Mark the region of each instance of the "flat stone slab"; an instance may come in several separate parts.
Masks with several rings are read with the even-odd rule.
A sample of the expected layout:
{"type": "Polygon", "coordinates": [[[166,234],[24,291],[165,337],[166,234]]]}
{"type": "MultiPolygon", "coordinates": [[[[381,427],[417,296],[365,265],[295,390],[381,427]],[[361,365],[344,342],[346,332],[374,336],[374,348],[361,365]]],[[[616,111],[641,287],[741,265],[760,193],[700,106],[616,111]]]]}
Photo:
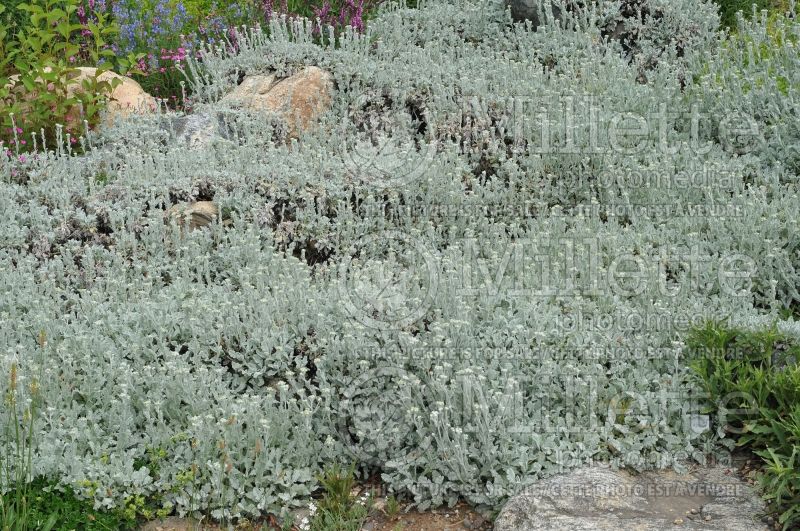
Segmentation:
{"type": "Polygon", "coordinates": [[[578,469],[569,474],[551,477],[529,487],[509,500],[495,522],[494,531],[614,530],[661,531],[665,529],[683,529],[717,531],[749,531],[770,529],[759,519],[764,513],[765,506],[753,489],[733,473],[731,468],[720,467],[699,468],[687,474],[679,474],[673,471],[658,471],[636,474],[626,471],[600,467],[590,467],[578,469]]]}
{"type": "Polygon", "coordinates": [[[140,528],[140,531],[201,531],[204,529],[199,522],[187,518],[169,517],[169,518],[148,522],[140,528]]]}
{"type": "Polygon", "coordinates": [[[225,139],[230,139],[231,133],[220,115],[201,113],[179,116],[172,117],[170,122],[169,127],[179,141],[193,148],[204,148],[211,142],[214,137],[219,137],[225,139]]]}

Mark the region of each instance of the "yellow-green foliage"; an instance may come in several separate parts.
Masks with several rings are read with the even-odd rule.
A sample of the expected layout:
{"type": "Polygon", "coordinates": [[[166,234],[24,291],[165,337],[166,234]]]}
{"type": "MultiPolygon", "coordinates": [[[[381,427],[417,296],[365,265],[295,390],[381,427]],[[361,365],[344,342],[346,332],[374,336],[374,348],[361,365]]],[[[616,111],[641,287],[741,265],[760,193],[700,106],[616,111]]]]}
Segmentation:
{"type": "Polygon", "coordinates": [[[709,323],[705,327],[693,331],[688,341],[692,364],[711,400],[716,404],[712,409],[719,413],[718,427],[725,436],[735,437],[737,445],[753,450],[765,463],[758,480],[772,509],[780,514],[779,521],[786,530],[800,523],[800,365],[800,346],[774,329],[752,332],[730,328],[718,323],[709,323]]]}

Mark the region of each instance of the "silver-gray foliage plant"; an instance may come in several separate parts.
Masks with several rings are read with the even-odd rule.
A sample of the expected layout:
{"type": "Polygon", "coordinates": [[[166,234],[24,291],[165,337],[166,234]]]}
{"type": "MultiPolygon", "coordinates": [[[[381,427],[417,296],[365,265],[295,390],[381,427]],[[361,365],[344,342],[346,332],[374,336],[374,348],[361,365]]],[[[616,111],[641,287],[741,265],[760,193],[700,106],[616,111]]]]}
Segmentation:
{"type": "MultiPolygon", "coordinates": [[[[781,40],[758,60],[716,31],[717,15],[707,2],[652,1],[663,13],[663,25],[641,22],[639,46],[632,52],[601,31],[615,11],[606,5],[536,29],[512,23],[501,2],[431,0],[414,10],[388,5],[363,36],[349,32],[315,45],[313,22],[272,21],[269,37],[257,28],[240,31],[237,52],[208,50],[195,86],[203,112],[229,111],[216,102],[243,75],[277,70],[286,76],[312,63],[332,72],[336,86],[331,108],[314,131],[287,143],[270,120],[234,115],[235,132],[193,149],[171,138],[168,115],[133,119],[92,140],[94,147],[81,157],[52,153],[24,163],[1,159],[0,372],[19,363],[22,386],[38,380],[35,473],[57,477],[105,507],[123,504],[127,496],[160,494],[181,513],[200,510],[218,517],[282,512],[307,500],[322,466],[338,459],[378,470],[391,489],[410,494],[421,507],[464,500],[494,507],[532,481],[595,459],[638,468],[679,466],[683,458],[701,460],[724,436],[691,427],[703,401],[683,358],[681,319],[726,318],[742,326],[758,326],[800,301],[797,212],[798,25],[781,22],[781,40]],[[638,146],[608,143],[608,130],[620,112],[652,120],[665,109],[670,150],[652,133],[638,146]],[[204,229],[189,232],[164,216],[173,204],[214,199],[220,218],[204,229]],[[387,157],[376,145],[393,136],[377,125],[402,115],[416,125],[414,148],[387,157]],[[642,289],[606,283],[622,256],[656,271],[642,289]],[[583,286],[594,277],[598,290],[561,285],[555,293],[541,292],[543,262],[583,286]],[[686,255],[706,265],[739,258],[746,272],[723,286],[716,268],[691,269],[686,255]],[[756,133],[745,142],[725,131],[751,117],[756,133]],[[575,123],[557,117],[565,101],[575,106],[575,123]],[[675,176],[691,172],[704,176],[699,183],[677,182],[675,176]],[[695,129],[688,118],[693,108],[703,118],[695,129]],[[598,123],[599,146],[585,125],[598,123]],[[558,145],[573,132],[573,146],[558,145]],[[663,319],[641,325],[643,315],[663,319]]],[[[740,36],[756,51],[768,40],[766,21],[742,22],[740,36]]],[[[781,329],[798,336],[796,324],[785,320],[781,329]]]]}

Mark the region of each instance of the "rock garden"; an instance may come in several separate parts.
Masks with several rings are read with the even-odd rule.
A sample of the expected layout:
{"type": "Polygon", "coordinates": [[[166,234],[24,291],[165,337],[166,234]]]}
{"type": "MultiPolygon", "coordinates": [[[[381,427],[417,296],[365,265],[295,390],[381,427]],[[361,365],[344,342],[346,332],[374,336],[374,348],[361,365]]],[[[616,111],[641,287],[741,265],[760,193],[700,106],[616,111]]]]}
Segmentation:
{"type": "Polygon", "coordinates": [[[797,529],[800,523],[800,54],[794,1],[755,4],[700,0],[450,0],[319,3],[87,0],[13,0],[0,6],[0,392],[0,529],[245,529],[324,530],[797,529]]]}

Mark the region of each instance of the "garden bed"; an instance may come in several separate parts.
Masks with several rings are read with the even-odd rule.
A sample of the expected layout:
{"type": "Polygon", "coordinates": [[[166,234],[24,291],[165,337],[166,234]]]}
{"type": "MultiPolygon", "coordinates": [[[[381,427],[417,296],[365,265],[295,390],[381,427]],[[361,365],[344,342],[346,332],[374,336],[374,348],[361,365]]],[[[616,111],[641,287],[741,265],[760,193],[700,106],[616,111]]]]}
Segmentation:
{"type": "Polygon", "coordinates": [[[320,490],[320,473],[332,463],[353,464],[358,478],[379,476],[388,491],[420,511],[463,503],[489,513],[535,482],[595,462],[636,470],[669,469],[720,458],[733,444],[716,404],[690,364],[719,354],[712,349],[686,352],[691,329],[720,319],[747,331],[773,326],[788,341],[796,341],[800,272],[798,169],[798,24],[780,15],[741,21],[736,35],[721,33],[714,4],[692,0],[649,0],[646,11],[571,8],[536,28],[513,20],[501,2],[432,0],[416,9],[386,3],[363,34],[351,28],[325,34],[311,21],[284,17],[234,32],[236,46],[208,46],[185,59],[193,105],[186,115],[162,108],[97,128],[75,142],[53,133],[48,152],[31,153],[18,142],[0,155],[0,327],[2,389],[13,406],[3,409],[9,479],[45,477],[101,509],[122,511],[130,520],[191,513],[225,521],[288,515],[320,490]],[[320,81],[311,95],[293,82],[311,73],[320,81]],[[267,87],[242,99],[255,78],[267,87]]]}

